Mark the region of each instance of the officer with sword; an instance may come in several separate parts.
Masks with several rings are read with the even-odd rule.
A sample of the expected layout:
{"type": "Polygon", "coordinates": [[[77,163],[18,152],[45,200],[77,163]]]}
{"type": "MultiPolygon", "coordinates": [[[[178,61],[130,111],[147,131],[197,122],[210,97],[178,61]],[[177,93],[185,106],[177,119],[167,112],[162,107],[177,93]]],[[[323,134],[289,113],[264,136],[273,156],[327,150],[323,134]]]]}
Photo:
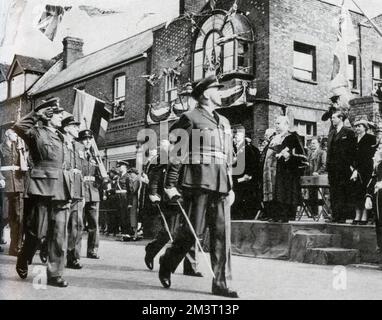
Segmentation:
{"type": "MultiPolygon", "coordinates": [[[[163,228],[159,231],[154,240],[147,244],[145,249],[146,253],[144,258],[146,266],[151,270],[153,270],[155,256],[161,251],[168,242],[173,242],[173,236],[176,232],[182,220],[176,198],[170,201],[163,191],[168,164],[168,156],[171,145],[168,140],[164,139],[160,141],[160,150],[153,162],[152,167],[149,173],[148,196],[150,201],[154,206],[160,215],[163,228]]],[[[183,270],[183,274],[188,276],[201,277],[204,275],[197,271],[197,265],[195,247],[193,247],[184,259],[183,270]]]]}
{"type": "Polygon", "coordinates": [[[180,141],[175,147],[187,146],[187,154],[171,162],[168,170],[165,187],[165,191],[171,200],[180,196],[177,188],[180,169],[179,162],[183,162],[183,170],[181,185],[184,201],[184,208],[178,203],[186,222],[178,232],[172,244],[160,259],[159,280],[165,288],[169,288],[171,284],[171,275],[192,246],[196,242],[206,260],[206,256],[200,244],[200,239],[203,233],[207,221],[210,232],[210,244],[211,266],[210,271],[213,276],[212,287],[212,294],[233,298],[238,298],[237,292],[230,289],[226,283],[230,276],[231,249],[230,240],[230,209],[234,196],[232,189],[232,160],[232,136],[230,124],[227,119],[216,112],[216,108],[221,106],[221,98],[219,90],[222,86],[215,76],[210,76],[199,82],[192,91],[193,98],[197,100],[198,105],[194,110],[185,113],[174,124],[171,129],[172,134],[180,137],[180,141]],[[203,140],[202,145],[195,142],[203,140]]]}

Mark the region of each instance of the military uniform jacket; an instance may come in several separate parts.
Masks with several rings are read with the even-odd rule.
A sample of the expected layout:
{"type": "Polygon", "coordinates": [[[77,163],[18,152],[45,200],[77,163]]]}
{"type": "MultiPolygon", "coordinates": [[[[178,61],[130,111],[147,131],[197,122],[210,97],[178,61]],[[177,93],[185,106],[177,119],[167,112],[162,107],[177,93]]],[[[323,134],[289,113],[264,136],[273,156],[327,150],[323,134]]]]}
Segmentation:
{"type": "Polygon", "coordinates": [[[70,167],[70,171],[64,171],[64,175],[68,175],[68,177],[70,184],[70,194],[72,200],[83,200],[85,192],[84,189],[84,183],[82,173],[82,159],[80,158],[80,154],[84,148],[82,144],[74,140],[67,139],[65,142],[68,152],[65,153],[66,157],[65,158],[65,163],[70,167]]]}
{"type": "Polygon", "coordinates": [[[131,205],[132,201],[132,187],[131,183],[132,183],[130,176],[128,173],[126,173],[121,176],[118,177],[116,184],[116,193],[125,195],[128,199],[128,204],[131,205]],[[123,193],[120,192],[122,191],[123,193]]]}
{"type": "Polygon", "coordinates": [[[84,150],[86,151],[79,151],[79,156],[81,164],[82,173],[84,181],[84,190],[85,202],[100,202],[100,195],[99,188],[101,184],[101,180],[99,168],[97,163],[94,157],[91,152],[84,150]]]}
{"type": "Polygon", "coordinates": [[[70,199],[69,186],[69,182],[66,176],[64,178],[64,172],[67,168],[64,167],[65,150],[64,137],[58,130],[44,126],[36,126],[39,119],[33,110],[32,112],[16,123],[14,127],[15,132],[25,141],[29,148],[29,153],[33,160],[33,166],[26,182],[25,191],[27,195],[43,196],[52,197],[52,200],[66,201],[70,199]]]}
{"type": "MultiPolygon", "coordinates": [[[[182,129],[188,132],[188,147],[189,153],[188,158],[184,162],[183,171],[180,184],[183,188],[201,189],[222,194],[227,194],[232,188],[232,137],[231,128],[228,120],[215,112],[213,116],[201,106],[197,106],[194,110],[184,113],[177,122],[174,123],[171,129],[175,134],[174,130],[182,129]],[[203,139],[203,143],[201,146],[192,142],[195,128],[199,132],[203,139]],[[219,161],[216,163],[217,157],[219,161]]],[[[178,178],[181,167],[173,164],[169,166],[166,182],[166,188],[175,187],[178,183],[178,178]]]]}
{"type": "MultiPolygon", "coordinates": [[[[3,191],[9,193],[24,193],[24,173],[19,169],[17,170],[8,170],[0,171],[4,178],[6,183],[5,188],[3,191]]],[[[0,145],[0,159],[1,167],[12,166],[20,166],[20,156],[15,143],[12,143],[10,146],[5,143],[0,145]]]]}

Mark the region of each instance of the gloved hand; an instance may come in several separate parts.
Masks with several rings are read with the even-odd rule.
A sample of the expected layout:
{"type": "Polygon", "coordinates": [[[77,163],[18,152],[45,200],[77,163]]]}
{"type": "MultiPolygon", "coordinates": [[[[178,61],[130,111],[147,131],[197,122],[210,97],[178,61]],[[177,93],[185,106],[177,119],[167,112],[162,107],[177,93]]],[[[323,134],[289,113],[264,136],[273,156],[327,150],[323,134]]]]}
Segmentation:
{"type": "Polygon", "coordinates": [[[365,209],[367,210],[371,210],[373,207],[372,201],[370,197],[367,197],[365,203],[365,209]]]}
{"type": "Polygon", "coordinates": [[[142,173],[141,177],[140,179],[142,183],[147,184],[149,183],[149,179],[147,175],[148,174],[142,173]]]}
{"type": "Polygon", "coordinates": [[[161,197],[157,194],[153,195],[150,194],[149,197],[149,199],[152,203],[156,204],[154,203],[159,203],[161,201],[161,197]]]}
{"type": "Polygon", "coordinates": [[[47,120],[51,119],[53,116],[53,108],[51,107],[47,107],[49,108],[46,108],[37,112],[38,115],[41,119],[46,121],[47,120]]]}
{"type": "Polygon", "coordinates": [[[175,200],[181,197],[181,195],[177,189],[178,188],[172,187],[174,188],[170,188],[168,189],[164,188],[164,191],[170,200],[175,200]]]}
{"type": "Polygon", "coordinates": [[[5,180],[0,180],[0,189],[4,189],[5,187],[5,180]]]}
{"type": "Polygon", "coordinates": [[[233,190],[231,190],[228,195],[227,197],[228,199],[229,206],[232,206],[235,201],[235,194],[233,190]]]}
{"type": "Polygon", "coordinates": [[[354,170],[350,179],[350,180],[355,181],[358,179],[358,171],[356,170],[354,170]]]}

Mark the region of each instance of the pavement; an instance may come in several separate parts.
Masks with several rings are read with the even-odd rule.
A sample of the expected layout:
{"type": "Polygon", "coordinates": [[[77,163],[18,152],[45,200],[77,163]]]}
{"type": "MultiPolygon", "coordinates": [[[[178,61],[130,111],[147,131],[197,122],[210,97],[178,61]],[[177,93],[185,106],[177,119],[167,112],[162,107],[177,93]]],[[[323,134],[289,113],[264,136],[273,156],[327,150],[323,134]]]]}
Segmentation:
{"type": "MultiPolygon", "coordinates": [[[[210,294],[211,284],[211,277],[203,259],[200,263],[200,268],[205,278],[195,278],[183,276],[181,265],[172,277],[172,286],[169,290],[162,287],[158,278],[158,264],[159,254],[155,260],[154,271],[147,270],[143,260],[146,240],[135,242],[119,242],[114,238],[102,237],[99,250],[100,260],[93,260],[82,257],[83,270],[65,270],[65,278],[69,283],[69,288],[55,288],[44,285],[45,277],[45,266],[41,264],[38,255],[34,259],[34,264],[30,266],[29,275],[26,280],[21,280],[16,273],[15,268],[16,258],[6,255],[7,245],[3,246],[6,250],[0,254],[0,300],[8,299],[27,300],[33,299],[42,300],[121,300],[216,300],[225,299],[210,294]]],[[[356,299],[374,300],[382,298],[382,272],[375,266],[366,266],[362,265],[346,267],[309,265],[276,260],[266,260],[247,257],[234,256],[232,260],[233,274],[232,288],[237,289],[242,300],[309,300],[313,299],[326,300],[347,300],[356,299]]],[[[83,240],[83,257],[86,249],[86,235],[83,240]]]]}

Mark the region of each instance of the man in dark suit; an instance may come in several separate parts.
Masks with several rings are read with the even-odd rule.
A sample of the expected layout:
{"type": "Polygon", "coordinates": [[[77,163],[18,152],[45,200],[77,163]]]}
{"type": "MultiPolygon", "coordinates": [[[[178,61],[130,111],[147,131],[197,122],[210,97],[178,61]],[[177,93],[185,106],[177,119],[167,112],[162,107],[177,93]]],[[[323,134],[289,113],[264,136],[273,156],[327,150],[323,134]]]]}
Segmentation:
{"type": "Polygon", "coordinates": [[[352,205],[352,200],[350,186],[350,181],[354,168],[354,160],[356,149],[356,140],[353,130],[344,126],[345,115],[341,112],[334,112],[332,118],[333,130],[330,132],[328,140],[327,163],[327,168],[330,187],[330,195],[333,218],[333,222],[341,223],[345,223],[347,217],[351,217],[352,205]]]}
{"type": "Polygon", "coordinates": [[[1,165],[0,170],[5,179],[5,189],[4,189],[6,200],[6,207],[4,208],[7,212],[8,219],[11,231],[11,241],[9,251],[9,255],[16,256],[21,248],[23,231],[22,230],[23,207],[24,177],[24,172],[21,170],[20,155],[17,144],[18,140],[18,136],[10,127],[14,125],[14,123],[10,123],[5,133],[5,140],[0,146],[0,151],[1,165]]]}
{"type": "Polygon", "coordinates": [[[80,156],[82,164],[82,172],[84,183],[85,203],[83,215],[83,221],[86,221],[88,234],[87,249],[87,258],[94,259],[99,259],[98,253],[99,241],[99,212],[100,196],[99,187],[102,182],[98,164],[97,163],[92,145],[93,141],[93,134],[91,130],[80,130],[78,140],[81,141],[84,146],[84,150],[80,152],[80,156]]]}
{"type": "Polygon", "coordinates": [[[55,98],[47,101],[37,107],[29,114],[17,122],[13,128],[16,132],[28,145],[33,162],[33,167],[28,177],[25,192],[31,205],[28,211],[24,243],[18,256],[16,270],[21,278],[26,279],[28,272],[28,263],[34,255],[38,241],[46,238],[48,249],[48,256],[47,277],[49,285],[60,287],[67,287],[68,283],[63,279],[67,241],[67,223],[70,205],[69,183],[64,171],[71,168],[66,166],[64,161],[66,149],[64,137],[60,130],[64,110],[59,106],[59,100],[55,98]],[[40,120],[42,125],[36,125],[40,120]]]}
{"type": "MultiPolygon", "coordinates": [[[[192,95],[198,102],[198,106],[194,110],[184,113],[171,129],[172,134],[180,137],[180,141],[176,144],[172,154],[176,156],[178,147],[183,147],[184,157],[173,159],[168,171],[166,182],[166,192],[170,199],[179,195],[177,189],[180,167],[179,162],[183,163],[181,183],[184,201],[184,207],[192,223],[198,238],[202,237],[207,221],[210,232],[210,251],[212,268],[215,276],[212,285],[212,293],[216,295],[237,298],[238,294],[228,288],[226,280],[230,275],[230,219],[230,207],[233,201],[232,180],[232,162],[230,158],[232,154],[232,135],[229,121],[216,112],[216,108],[221,105],[221,98],[218,89],[222,87],[213,75],[199,82],[193,90],[192,95]],[[203,143],[196,143],[202,139],[203,143]]],[[[187,224],[184,224],[179,231],[173,243],[160,259],[159,279],[165,288],[169,288],[171,284],[171,275],[188,252],[195,243],[194,237],[187,224]]]]}

